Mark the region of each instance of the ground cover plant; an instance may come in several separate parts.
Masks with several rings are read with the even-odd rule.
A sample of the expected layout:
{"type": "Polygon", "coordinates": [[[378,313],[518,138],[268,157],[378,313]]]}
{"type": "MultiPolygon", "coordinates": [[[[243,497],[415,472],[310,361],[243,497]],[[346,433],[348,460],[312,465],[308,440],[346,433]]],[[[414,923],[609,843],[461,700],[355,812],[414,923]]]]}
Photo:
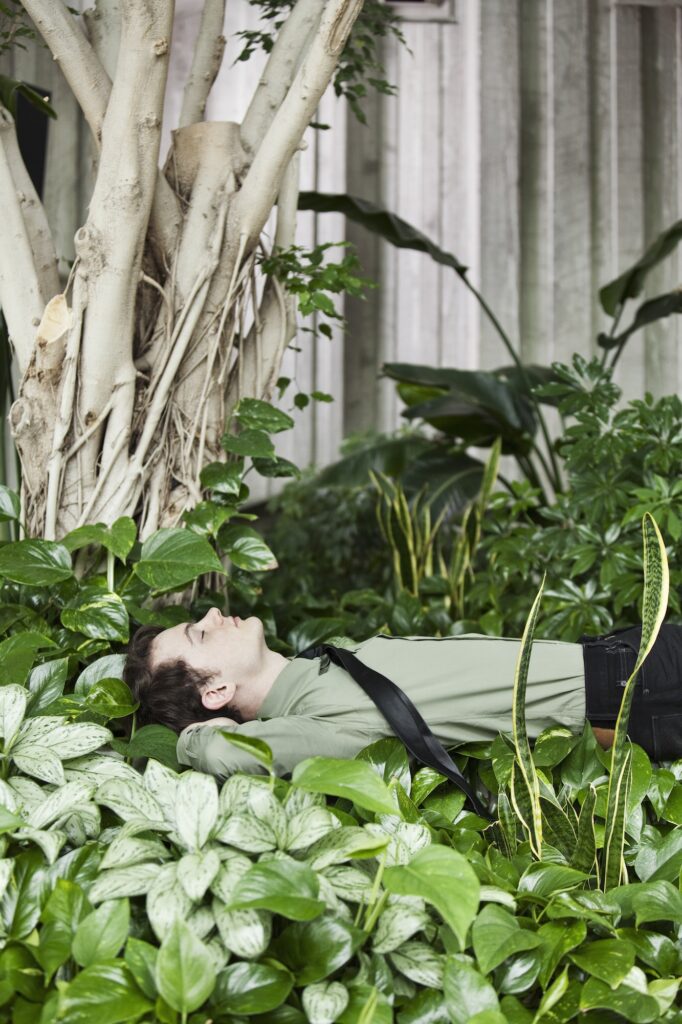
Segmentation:
{"type": "MultiPolygon", "coordinates": [[[[578,737],[561,728],[545,732],[530,751],[523,727],[523,687],[539,599],[530,617],[516,680],[514,735],[460,749],[455,756],[490,809],[493,823],[467,811],[461,794],[430,769],[412,769],[398,740],[382,740],[348,763],[314,758],[298,766],[289,782],[270,775],[271,754],[262,743],[252,747],[264,766],[263,776],[236,776],[222,784],[175,763],[173,733],[154,725],[126,737],[118,724],[135,707],[119,676],[128,618],[173,621],[189,613],[181,607],[151,608],[153,595],[184,587],[204,571],[218,573],[227,544],[273,559],[252,528],[234,524],[239,499],[234,490],[195,512],[192,529],[160,531],[140,544],[127,520],[67,535],[62,543],[16,540],[0,549],[2,588],[0,819],[0,1018],[14,1022],[224,1021],[301,1022],[525,1022],[679,1020],[682,823],[682,763],[654,767],[643,751],[620,740],[614,754],[599,750],[589,729],[578,737]],[[87,574],[85,551],[104,571],[87,574]]],[[[643,653],[655,634],[666,603],[666,556],[654,521],[646,517],[643,653]]],[[[16,517],[16,499],[2,491],[4,513],[16,517]]]]}

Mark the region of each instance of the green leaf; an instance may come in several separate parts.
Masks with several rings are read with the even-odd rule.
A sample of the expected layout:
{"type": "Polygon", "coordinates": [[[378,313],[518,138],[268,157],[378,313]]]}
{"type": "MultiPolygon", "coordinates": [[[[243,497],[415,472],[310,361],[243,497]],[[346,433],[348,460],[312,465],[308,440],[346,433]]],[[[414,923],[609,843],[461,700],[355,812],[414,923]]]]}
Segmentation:
{"type": "Polygon", "coordinates": [[[127,942],[124,957],[126,963],[139,987],[147,998],[155,1000],[158,993],[155,977],[155,972],[158,948],[149,943],[130,936],[127,942]]]}
{"type": "Polygon", "coordinates": [[[68,629],[74,632],[79,632],[91,638],[127,643],[129,636],[129,627],[128,612],[119,594],[107,591],[96,585],[89,585],[82,588],[76,599],[61,612],[61,623],[68,629]]]}
{"type": "Polygon", "coordinates": [[[646,992],[646,980],[644,974],[637,967],[632,970],[640,974],[645,991],[623,984],[614,989],[596,978],[590,978],[584,986],[580,998],[580,1009],[584,1011],[599,1008],[613,1011],[634,1024],[649,1024],[659,1019],[660,1012],[657,1000],[646,992]]]}
{"type": "Polygon", "coordinates": [[[201,470],[200,479],[202,488],[237,498],[239,496],[244,469],[243,462],[233,462],[228,463],[220,462],[214,462],[207,465],[201,470]]]}
{"type": "Polygon", "coordinates": [[[86,695],[97,682],[107,679],[118,679],[122,681],[126,658],[125,654],[111,654],[100,658],[88,665],[80,674],[74,686],[74,692],[79,695],[86,695]]]}
{"type": "Polygon", "coordinates": [[[229,966],[218,975],[216,986],[211,1001],[221,1014],[237,1014],[250,1015],[269,1012],[280,1006],[288,996],[293,986],[294,979],[289,971],[274,964],[241,962],[229,966]]]}
{"type": "Polygon", "coordinates": [[[64,537],[62,542],[69,551],[73,551],[89,545],[102,545],[122,561],[125,561],[135,542],[137,534],[137,529],[134,521],[129,517],[121,517],[110,527],[103,523],[85,525],[70,532],[64,537]]]}
{"type": "Polygon", "coordinates": [[[113,1024],[133,1021],[153,1008],[153,1004],[138,988],[126,964],[119,959],[105,963],[95,964],[84,969],[59,992],[59,1017],[67,1020],[71,1024],[113,1024]]]}
{"type": "Polygon", "coordinates": [[[511,955],[522,950],[535,948],[542,942],[536,933],[521,928],[516,918],[502,907],[491,904],[483,908],[474,921],[472,929],[473,948],[481,970],[486,975],[511,955]]]}
{"type": "Polygon", "coordinates": [[[319,881],[314,871],[304,865],[291,861],[269,861],[252,866],[250,871],[241,877],[234,890],[229,904],[230,908],[243,908],[266,909],[293,920],[306,921],[316,917],[324,911],[326,905],[319,897],[319,881]]]}
{"type": "Polygon", "coordinates": [[[185,922],[176,919],[164,938],[158,953],[155,972],[156,984],[161,995],[172,1008],[181,1013],[185,1014],[199,1008],[211,994],[216,984],[216,973],[209,953],[205,946],[185,922]]]}
{"type": "Polygon", "coordinates": [[[456,956],[447,958],[445,967],[443,991],[445,1002],[452,1024],[468,1024],[477,1015],[485,1012],[499,1010],[498,998],[493,987],[480,972],[475,969],[467,959],[456,956]]]}
{"type": "Polygon", "coordinates": [[[206,540],[190,530],[179,528],[172,528],[158,530],[142,544],[141,557],[135,568],[136,574],[147,584],[155,590],[160,591],[178,588],[192,581],[204,573],[215,572],[224,575],[224,570],[214,550],[206,540]]]}
{"type": "Polygon", "coordinates": [[[682,866],[682,829],[677,828],[672,830],[654,845],[641,845],[635,860],[635,870],[639,878],[645,881],[655,881],[659,880],[676,881],[679,877],[682,866]]]}
{"type": "Polygon", "coordinates": [[[669,575],[665,545],[655,521],[650,513],[646,513],[642,520],[644,576],[641,641],[636,663],[624,689],[621,705],[616,723],[610,767],[604,839],[603,891],[619,883],[622,869],[625,823],[628,789],[629,757],[630,745],[627,740],[627,731],[636,678],[643,663],[653,647],[663,621],[668,603],[669,575]]]}
{"type": "Polygon", "coordinates": [[[277,567],[277,562],[274,555],[261,536],[257,531],[250,527],[238,525],[224,525],[219,532],[219,543],[234,565],[242,569],[253,571],[271,570],[277,567]]]}
{"type": "Polygon", "coordinates": [[[412,782],[408,756],[405,747],[398,739],[391,737],[376,741],[364,748],[356,755],[356,759],[370,763],[387,784],[395,778],[402,786],[406,793],[410,794],[412,782]]]}
{"type": "Polygon", "coordinates": [[[599,295],[603,309],[609,316],[614,316],[619,308],[627,299],[637,297],[642,291],[649,271],[674,250],[682,237],[682,219],[660,234],[639,260],[616,279],[610,282],[600,290],[599,295]]]}
{"type": "Polygon", "coordinates": [[[254,469],[262,476],[269,478],[297,478],[301,476],[301,472],[298,466],[289,460],[279,457],[268,459],[255,457],[252,461],[254,469]]]}
{"type": "Polygon", "coordinates": [[[4,485],[0,485],[0,522],[4,522],[10,520],[18,520],[20,515],[20,500],[18,495],[13,491],[4,485]]]}
{"type": "Polygon", "coordinates": [[[463,949],[468,929],[478,910],[480,886],[476,874],[463,855],[455,850],[444,847],[432,846],[418,852],[408,864],[387,868],[384,874],[384,886],[388,892],[420,897],[435,907],[458,938],[463,949]]]}
{"type": "Polygon", "coordinates": [[[177,734],[167,726],[152,724],[139,728],[126,746],[126,756],[133,758],[152,758],[164,765],[174,770],[179,770],[179,764],[176,756],[177,742],[177,734]]]}
{"type": "Polygon", "coordinates": [[[101,679],[91,687],[83,704],[83,708],[109,719],[126,717],[131,714],[139,707],[139,703],[134,702],[128,686],[119,679],[101,679]]]}
{"type": "Polygon", "coordinates": [[[358,761],[317,757],[302,760],[295,768],[292,777],[292,784],[311,791],[350,799],[360,807],[377,813],[396,814],[396,805],[391,792],[370,766],[358,761]]]}
{"type": "Polygon", "coordinates": [[[261,430],[246,429],[241,431],[239,435],[224,434],[221,440],[221,444],[225,451],[245,457],[272,458],[275,454],[275,448],[268,434],[261,430]]]}
{"type": "Polygon", "coordinates": [[[190,770],[181,776],[177,786],[175,800],[175,816],[176,830],[184,845],[191,851],[199,851],[207,841],[218,819],[218,790],[216,780],[213,776],[190,770]]]}
{"type": "Polygon", "coordinates": [[[643,303],[637,310],[634,318],[625,330],[615,335],[600,333],[597,339],[598,345],[602,348],[608,350],[624,345],[631,335],[643,327],[673,314],[682,312],[682,295],[678,290],[657,296],[643,303]]]}
{"type": "Polygon", "coordinates": [[[569,890],[582,884],[589,876],[583,872],[564,865],[548,863],[540,861],[530,865],[524,872],[518,884],[518,895],[530,894],[541,899],[549,899],[554,893],[569,890]]]}
{"type": "Polygon", "coordinates": [[[23,685],[34,662],[38,650],[48,646],[52,646],[52,642],[38,633],[32,632],[21,632],[0,642],[0,677],[5,685],[10,684],[23,685]]]}
{"type": "Polygon", "coordinates": [[[586,943],[571,953],[570,958],[574,963],[588,974],[606,982],[613,990],[623,981],[635,963],[635,949],[629,942],[618,939],[605,939],[586,943]]]}
{"type": "Polygon", "coordinates": [[[415,250],[427,253],[436,262],[453,269],[463,278],[468,270],[453,254],[441,249],[426,236],[401,218],[366,199],[345,194],[336,194],[304,191],[299,193],[298,210],[312,210],[319,213],[341,213],[348,219],[363,226],[396,247],[415,250]]]}
{"type": "Polygon", "coordinates": [[[48,586],[69,579],[73,576],[70,553],[63,544],[51,541],[27,539],[4,545],[0,550],[0,575],[15,582],[35,587],[48,586]]]}
{"type": "Polygon", "coordinates": [[[32,669],[28,679],[28,690],[31,695],[30,704],[30,711],[33,716],[63,695],[68,669],[68,658],[60,658],[42,664],[32,669]]]}
{"type": "Polygon", "coordinates": [[[242,428],[252,430],[264,431],[268,433],[277,433],[294,427],[294,420],[281,410],[267,402],[252,398],[245,397],[240,400],[235,410],[234,415],[239,421],[242,428]]]}
{"type": "Polygon", "coordinates": [[[82,920],[78,926],[74,937],[72,950],[75,960],[84,968],[96,963],[115,958],[127,939],[130,922],[130,908],[127,898],[105,902],[82,920]]]}
{"type": "Polygon", "coordinates": [[[367,936],[345,918],[328,913],[310,921],[296,922],[284,929],[273,945],[274,954],[295,973],[297,985],[306,985],[322,980],[348,962],[364,941],[367,936]]]}

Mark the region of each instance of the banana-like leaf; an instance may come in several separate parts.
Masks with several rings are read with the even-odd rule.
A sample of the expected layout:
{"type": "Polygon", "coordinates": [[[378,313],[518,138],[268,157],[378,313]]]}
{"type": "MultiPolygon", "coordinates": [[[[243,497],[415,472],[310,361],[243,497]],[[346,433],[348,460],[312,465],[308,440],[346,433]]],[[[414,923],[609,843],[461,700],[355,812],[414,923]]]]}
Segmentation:
{"type": "Polygon", "coordinates": [[[577,838],[573,854],[570,860],[570,866],[585,872],[591,872],[595,866],[596,850],[596,839],[594,823],[594,811],[596,800],[596,788],[591,784],[587,791],[579,816],[577,838]]]}
{"type": "Polygon", "coordinates": [[[636,263],[617,278],[602,288],[599,294],[602,307],[608,315],[614,316],[618,308],[629,298],[635,297],[641,293],[649,271],[673,251],[682,238],[682,220],[679,220],[659,236],[636,263]]]}
{"type": "Polygon", "coordinates": [[[532,814],[530,838],[531,847],[536,856],[540,859],[542,855],[542,815],[540,803],[540,786],[536,768],[532,756],[526,728],[525,711],[525,695],[533,641],[545,581],[544,577],[542,584],[533,604],[524,629],[514,680],[512,712],[512,728],[516,762],[527,788],[532,814]]]}
{"type": "Polygon", "coordinates": [[[605,891],[611,886],[619,884],[624,836],[624,825],[619,823],[625,816],[624,804],[626,797],[626,759],[630,750],[630,745],[627,739],[627,728],[637,674],[654,645],[667,609],[669,586],[669,572],[664,542],[657,525],[650,513],[646,513],[642,519],[643,541],[644,589],[640,648],[634,669],[626,684],[616,724],[610,769],[605,830],[603,887],[605,891]]]}
{"type": "Polygon", "coordinates": [[[330,212],[343,214],[346,218],[360,224],[396,247],[411,249],[427,253],[435,262],[453,269],[461,278],[466,275],[468,268],[459,261],[455,255],[440,248],[425,235],[400,217],[365,199],[345,194],[337,194],[304,191],[299,194],[298,205],[299,210],[308,210],[320,213],[330,212]]]}
{"type": "Polygon", "coordinates": [[[652,298],[639,307],[631,324],[623,331],[617,335],[611,336],[603,333],[598,336],[598,343],[600,347],[609,350],[623,345],[633,333],[645,326],[656,321],[667,317],[675,313],[682,313],[682,292],[678,290],[652,298]]]}

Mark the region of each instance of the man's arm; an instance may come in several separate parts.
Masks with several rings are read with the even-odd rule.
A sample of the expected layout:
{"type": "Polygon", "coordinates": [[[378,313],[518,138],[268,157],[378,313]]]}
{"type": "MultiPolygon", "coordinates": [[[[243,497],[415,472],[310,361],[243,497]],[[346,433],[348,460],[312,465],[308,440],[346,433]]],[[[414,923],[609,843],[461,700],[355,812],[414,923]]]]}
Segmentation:
{"type": "MultiPolygon", "coordinates": [[[[288,716],[263,721],[257,720],[231,726],[230,731],[264,741],[271,747],[274,757],[274,770],[279,776],[291,772],[296,764],[308,757],[319,756],[338,758],[352,758],[366,745],[380,737],[360,730],[342,729],[336,721],[299,716],[288,716]]],[[[220,724],[215,721],[188,726],[180,735],[177,745],[177,758],[180,763],[223,779],[237,772],[263,773],[266,769],[248,753],[233,745],[220,734],[220,724]]]]}

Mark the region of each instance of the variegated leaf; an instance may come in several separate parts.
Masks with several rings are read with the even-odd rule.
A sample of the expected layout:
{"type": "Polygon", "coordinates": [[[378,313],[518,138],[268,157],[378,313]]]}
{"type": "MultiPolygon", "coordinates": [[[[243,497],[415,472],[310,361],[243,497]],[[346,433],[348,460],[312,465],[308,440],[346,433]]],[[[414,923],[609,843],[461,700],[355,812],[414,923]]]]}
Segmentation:
{"type": "Polygon", "coordinates": [[[373,879],[359,868],[351,865],[334,865],[324,869],[321,877],[325,877],[339,897],[348,901],[357,903],[368,901],[373,887],[373,879]]]}
{"type": "Polygon", "coordinates": [[[309,808],[316,807],[326,807],[326,801],[323,794],[310,792],[298,787],[292,787],[289,791],[284,801],[284,808],[290,820],[296,815],[309,808]]]}
{"type": "MultiPolygon", "coordinates": [[[[325,835],[339,826],[338,820],[325,808],[318,806],[309,806],[290,817],[287,826],[285,848],[289,851],[301,850],[309,846],[325,835]]],[[[302,790],[292,790],[292,792],[305,792],[302,790]]]]}
{"type": "Polygon", "coordinates": [[[385,858],[385,866],[391,866],[408,864],[413,856],[431,843],[431,836],[429,830],[424,826],[417,823],[409,823],[383,816],[379,824],[369,824],[365,826],[368,831],[379,837],[386,835],[390,836],[390,841],[386,849],[385,858]]]}
{"type": "Polygon", "coordinates": [[[218,819],[218,791],[215,777],[206,774],[190,771],[181,776],[177,786],[175,805],[175,823],[177,833],[185,846],[191,851],[198,852],[207,841],[218,819]]]}
{"type": "Polygon", "coordinates": [[[229,910],[217,899],[212,904],[213,914],[223,942],[227,949],[239,957],[252,960],[260,956],[266,949],[270,941],[272,929],[271,915],[265,911],[255,910],[229,910]]]}
{"type": "Polygon", "coordinates": [[[259,820],[267,824],[274,834],[277,846],[284,847],[287,835],[287,817],[282,805],[269,788],[261,787],[251,791],[247,802],[248,810],[259,820]]]}
{"type": "Polygon", "coordinates": [[[219,870],[210,885],[211,892],[226,903],[230,903],[233,897],[233,892],[239,881],[252,867],[252,861],[247,857],[235,851],[227,850],[220,852],[221,864],[219,870]]]}
{"type": "Polygon", "coordinates": [[[0,859],[0,899],[3,897],[9,883],[12,874],[14,863],[14,858],[8,858],[4,859],[0,859]]]}
{"type": "Polygon", "coordinates": [[[30,828],[22,828],[13,833],[13,837],[19,840],[29,840],[39,846],[43,852],[49,864],[53,864],[57,858],[61,849],[68,838],[63,831],[55,830],[42,830],[30,828]]]}
{"type": "Polygon", "coordinates": [[[151,823],[164,823],[163,811],[155,800],[139,781],[125,781],[121,779],[111,779],[101,784],[95,794],[95,801],[112,809],[124,822],[131,819],[145,818],[151,823]]]}
{"type": "Polygon", "coordinates": [[[33,809],[41,804],[45,798],[46,790],[31,779],[20,776],[14,776],[8,780],[7,784],[15,795],[17,801],[24,815],[28,815],[33,809]]]}
{"type": "Polygon", "coordinates": [[[159,839],[142,839],[119,834],[112,842],[106,851],[100,865],[100,869],[120,868],[153,861],[162,862],[168,858],[169,852],[166,847],[159,839]]]}
{"type": "Polygon", "coordinates": [[[5,806],[11,813],[16,813],[20,804],[23,805],[23,801],[17,799],[17,796],[11,786],[5,780],[0,780],[0,805],[5,806]]]}
{"type": "Polygon", "coordinates": [[[24,719],[28,698],[27,691],[21,686],[13,684],[0,686],[0,736],[4,741],[4,748],[6,752],[10,750],[14,739],[17,734],[24,719]]]}
{"type": "Polygon", "coordinates": [[[101,831],[101,816],[99,807],[92,803],[86,803],[75,808],[73,813],[66,817],[61,826],[66,833],[69,840],[74,846],[82,846],[89,839],[98,838],[101,831]]]}
{"type": "Polygon", "coordinates": [[[381,829],[379,836],[363,828],[343,826],[329,833],[316,842],[308,851],[306,859],[308,864],[315,870],[320,870],[333,864],[337,864],[359,856],[371,857],[376,855],[388,846],[390,837],[381,829]]]}
{"type": "Polygon", "coordinates": [[[337,915],[352,919],[353,916],[349,907],[338,895],[328,879],[322,874],[317,874],[319,885],[319,898],[325,903],[326,907],[337,915]]]}
{"type": "Polygon", "coordinates": [[[64,766],[66,778],[75,781],[84,777],[98,784],[113,779],[119,779],[125,781],[139,782],[139,772],[117,755],[97,754],[90,754],[70,761],[64,766]]]}
{"type": "Polygon", "coordinates": [[[19,742],[31,745],[36,744],[40,746],[45,746],[44,738],[52,733],[54,729],[67,723],[68,719],[64,716],[41,716],[25,720],[22,725],[19,732],[19,742]]]}
{"type": "Polygon", "coordinates": [[[220,858],[215,850],[207,850],[197,854],[189,854],[182,857],[177,864],[178,880],[189,897],[196,902],[201,900],[221,868],[220,858]]]}
{"type": "Polygon", "coordinates": [[[12,752],[12,759],[19,770],[30,776],[55,785],[63,785],[65,781],[61,760],[54,752],[46,747],[32,746],[28,749],[25,745],[20,753],[18,743],[12,752]]]}
{"type": "Polygon", "coordinates": [[[197,937],[203,940],[212,930],[216,924],[211,909],[206,906],[199,906],[191,913],[187,919],[187,923],[197,937]]]}
{"type": "Polygon", "coordinates": [[[87,802],[95,789],[95,784],[82,781],[76,782],[67,782],[62,786],[48,795],[37,807],[33,808],[28,817],[28,825],[34,828],[41,829],[51,824],[64,815],[70,812],[78,803],[87,802]]]}
{"type": "Polygon", "coordinates": [[[88,898],[94,903],[109,899],[138,896],[147,894],[151,887],[157,879],[162,867],[157,863],[143,863],[130,867],[108,870],[99,875],[88,892],[88,898]]]}
{"type": "Polygon", "coordinates": [[[438,953],[425,943],[414,941],[409,941],[389,954],[389,958],[395,967],[410,980],[428,988],[442,989],[444,972],[445,956],[438,953]]]}
{"type": "Polygon", "coordinates": [[[257,789],[270,789],[267,780],[260,780],[241,774],[236,774],[227,779],[221,788],[219,800],[219,812],[221,819],[234,813],[242,811],[247,803],[251,792],[257,789]]]}
{"type": "Polygon", "coordinates": [[[213,965],[215,969],[216,973],[220,973],[229,962],[231,954],[224,946],[219,937],[215,937],[209,941],[204,943],[213,965]]]}
{"type": "MultiPolygon", "coordinates": [[[[54,726],[50,729],[45,730],[40,737],[40,744],[48,748],[61,759],[70,760],[93,752],[113,738],[112,733],[105,727],[90,723],[67,723],[54,726]]],[[[15,750],[24,750],[32,741],[29,735],[24,735],[23,730],[15,750]]],[[[40,719],[31,719],[29,724],[42,721],[40,719]]]]}
{"type": "Polygon", "coordinates": [[[177,864],[167,864],[157,870],[157,877],[147,894],[146,907],[149,920],[158,939],[161,942],[177,918],[186,922],[193,908],[191,901],[177,880],[177,864]]]}
{"type": "Polygon", "coordinates": [[[273,831],[268,824],[248,814],[241,814],[237,813],[231,815],[220,828],[215,837],[224,843],[249,852],[262,852],[275,849],[277,845],[277,839],[273,831]]]}
{"type": "Polygon", "coordinates": [[[428,926],[431,920],[425,909],[423,900],[403,897],[389,905],[379,917],[373,936],[373,949],[375,953],[386,953],[394,951],[419,931],[428,926]]]}
{"type": "Polygon", "coordinates": [[[146,766],[143,777],[143,784],[146,790],[151,794],[162,809],[167,822],[175,823],[175,804],[178,784],[180,780],[180,776],[168,767],[153,759],[149,759],[146,766]]]}
{"type": "Polygon", "coordinates": [[[329,982],[324,981],[304,987],[301,997],[303,1008],[310,1024],[333,1024],[339,1018],[346,1008],[349,1002],[349,992],[342,983],[333,981],[329,982]]]}

